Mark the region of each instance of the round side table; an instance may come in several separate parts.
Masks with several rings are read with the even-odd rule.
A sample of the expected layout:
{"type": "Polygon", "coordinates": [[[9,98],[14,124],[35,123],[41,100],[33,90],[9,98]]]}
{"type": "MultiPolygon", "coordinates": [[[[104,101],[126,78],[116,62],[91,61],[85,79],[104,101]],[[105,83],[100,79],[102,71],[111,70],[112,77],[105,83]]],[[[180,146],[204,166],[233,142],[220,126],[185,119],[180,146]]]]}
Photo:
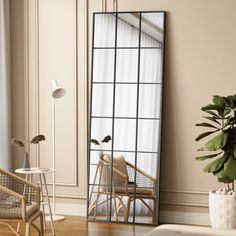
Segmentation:
{"type": "MultiPolygon", "coordinates": [[[[25,175],[25,179],[31,182],[32,182],[32,176],[34,175],[38,175],[39,177],[40,184],[41,190],[41,202],[43,210],[44,218],[44,230],[46,229],[45,214],[45,205],[48,205],[49,210],[49,214],[51,225],[53,235],[55,235],[55,231],[52,213],[49,197],[47,185],[46,180],[46,174],[54,173],[55,171],[54,169],[50,168],[19,168],[21,169],[16,169],[15,172],[19,174],[23,174],[25,175]],[[46,202],[44,201],[43,184],[44,186],[46,197],[46,202]]],[[[18,227],[19,229],[19,224],[18,227]]]]}

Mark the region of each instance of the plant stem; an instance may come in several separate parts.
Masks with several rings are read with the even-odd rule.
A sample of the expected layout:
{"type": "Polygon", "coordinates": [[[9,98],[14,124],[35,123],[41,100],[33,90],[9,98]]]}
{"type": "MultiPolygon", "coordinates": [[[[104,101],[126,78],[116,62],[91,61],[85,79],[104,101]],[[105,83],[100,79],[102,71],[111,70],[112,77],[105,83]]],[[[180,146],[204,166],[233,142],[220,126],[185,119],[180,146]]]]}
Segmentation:
{"type": "Polygon", "coordinates": [[[234,190],[234,180],[232,183],[232,190],[234,190]]]}
{"type": "Polygon", "coordinates": [[[227,187],[228,191],[230,190],[230,186],[228,181],[227,183],[227,187]]]}

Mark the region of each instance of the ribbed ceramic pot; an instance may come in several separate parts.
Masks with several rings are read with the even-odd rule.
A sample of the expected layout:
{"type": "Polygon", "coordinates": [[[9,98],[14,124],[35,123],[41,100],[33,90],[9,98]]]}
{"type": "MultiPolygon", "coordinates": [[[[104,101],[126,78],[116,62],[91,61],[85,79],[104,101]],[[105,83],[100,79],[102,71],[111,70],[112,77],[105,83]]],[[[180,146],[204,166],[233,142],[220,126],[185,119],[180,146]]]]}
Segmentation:
{"type": "Polygon", "coordinates": [[[209,208],[210,218],[211,224],[213,228],[227,229],[231,229],[236,228],[236,196],[232,195],[230,195],[216,194],[215,190],[209,192],[209,208]]]}
{"type": "Polygon", "coordinates": [[[23,164],[23,168],[26,169],[30,168],[29,154],[26,152],[24,154],[23,164]]]}

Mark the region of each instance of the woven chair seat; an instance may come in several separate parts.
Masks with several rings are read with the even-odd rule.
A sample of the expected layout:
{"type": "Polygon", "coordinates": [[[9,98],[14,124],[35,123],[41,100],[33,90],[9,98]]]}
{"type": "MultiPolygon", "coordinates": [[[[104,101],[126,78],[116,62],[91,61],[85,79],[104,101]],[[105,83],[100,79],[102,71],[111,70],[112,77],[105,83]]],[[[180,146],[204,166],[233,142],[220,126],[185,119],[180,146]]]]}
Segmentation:
{"type": "Polygon", "coordinates": [[[154,194],[154,190],[147,189],[143,188],[136,188],[136,192],[134,188],[128,188],[126,193],[126,190],[126,189],[121,187],[121,188],[116,187],[116,193],[119,194],[127,194],[127,193],[133,195],[136,193],[136,195],[146,195],[153,196],[154,194]]]}
{"type": "Polygon", "coordinates": [[[21,222],[25,223],[25,236],[30,236],[30,229],[31,225],[39,232],[41,236],[45,235],[44,234],[43,225],[43,215],[40,209],[40,187],[37,186],[9,172],[0,168],[0,223],[7,225],[14,235],[19,235],[20,224],[16,230],[11,224],[12,221],[21,222]],[[40,228],[33,222],[40,217],[40,228]]]}
{"type": "MultiPolygon", "coordinates": [[[[8,205],[4,203],[2,205],[0,201],[0,219],[13,219],[11,218],[21,219],[22,217],[22,211],[20,203],[17,207],[17,205],[8,205]]],[[[26,218],[30,218],[35,212],[39,210],[39,204],[35,202],[32,203],[27,205],[26,206],[26,218]]]]}

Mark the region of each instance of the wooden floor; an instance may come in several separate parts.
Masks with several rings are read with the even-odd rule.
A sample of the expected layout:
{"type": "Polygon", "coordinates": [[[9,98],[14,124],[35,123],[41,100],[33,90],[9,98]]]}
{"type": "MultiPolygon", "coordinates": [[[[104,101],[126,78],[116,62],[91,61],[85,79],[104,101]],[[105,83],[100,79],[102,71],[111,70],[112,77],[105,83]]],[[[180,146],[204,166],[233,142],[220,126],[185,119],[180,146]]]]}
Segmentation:
{"type": "MultiPolygon", "coordinates": [[[[95,222],[87,222],[85,217],[78,217],[68,216],[64,221],[56,222],[55,223],[56,232],[56,236],[108,236],[140,236],[152,230],[155,227],[147,226],[122,224],[111,223],[95,222]]],[[[13,236],[13,233],[6,227],[0,224],[0,236],[13,236]]],[[[45,236],[52,236],[50,225],[48,222],[46,231],[45,236]]],[[[32,228],[31,236],[36,236],[37,232],[32,228]]],[[[24,235],[24,228],[22,225],[21,235],[24,235]]],[[[16,228],[16,224],[12,224],[15,226],[16,228]]]]}

